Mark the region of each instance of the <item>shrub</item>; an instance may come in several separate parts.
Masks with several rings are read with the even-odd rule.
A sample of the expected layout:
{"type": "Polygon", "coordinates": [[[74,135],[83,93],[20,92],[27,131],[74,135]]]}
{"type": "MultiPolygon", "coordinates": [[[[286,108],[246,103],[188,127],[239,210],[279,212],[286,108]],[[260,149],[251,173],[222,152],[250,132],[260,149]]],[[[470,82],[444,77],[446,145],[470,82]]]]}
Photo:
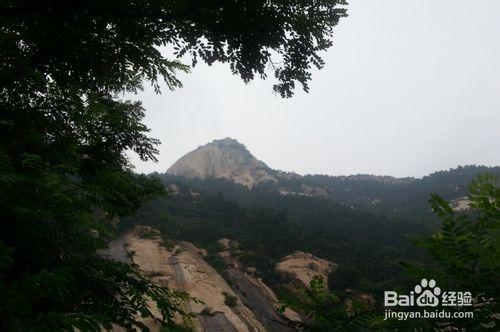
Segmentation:
{"type": "Polygon", "coordinates": [[[211,308],[207,306],[200,312],[201,315],[208,316],[214,316],[215,314],[215,313],[212,308],[211,308]]]}
{"type": "Polygon", "coordinates": [[[238,301],[237,297],[228,293],[224,292],[223,293],[225,299],[224,303],[228,306],[230,307],[234,307],[236,306],[238,301]]]}

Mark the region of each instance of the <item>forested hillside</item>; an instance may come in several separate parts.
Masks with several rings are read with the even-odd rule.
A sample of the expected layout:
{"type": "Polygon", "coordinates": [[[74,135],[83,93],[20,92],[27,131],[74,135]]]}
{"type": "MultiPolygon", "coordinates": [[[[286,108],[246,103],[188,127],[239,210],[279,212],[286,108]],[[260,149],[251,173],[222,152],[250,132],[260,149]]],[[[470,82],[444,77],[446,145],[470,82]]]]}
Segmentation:
{"type": "Polygon", "coordinates": [[[222,238],[230,238],[241,243],[242,252],[241,261],[248,266],[254,266],[269,284],[279,281],[274,269],[274,264],[284,256],[296,250],[302,250],[330,260],[339,265],[331,280],[331,288],[343,291],[347,287],[359,289],[379,295],[385,289],[407,284],[401,261],[419,262],[425,259],[418,248],[413,245],[413,239],[432,232],[440,227],[437,218],[432,214],[429,202],[429,193],[436,193],[450,199],[461,199],[466,195],[468,184],[477,174],[485,171],[500,173],[500,168],[468,166],[435,173],[421,179],[366,176],[334,177],[313,175],[262,183],[251,189],[224,179],[203,179],[178,177],[165,174],[161,176],[170,193],[169,199],[160,199],[147,203],[133,219],[128,219],[123,226],[139,223],[156,226],[173,239],[191,241],[215,252],[217,241],[222,238]],[[327,189],[328,197],[285,194],[277,189],[299,190],[304,184],[327,189]]]}

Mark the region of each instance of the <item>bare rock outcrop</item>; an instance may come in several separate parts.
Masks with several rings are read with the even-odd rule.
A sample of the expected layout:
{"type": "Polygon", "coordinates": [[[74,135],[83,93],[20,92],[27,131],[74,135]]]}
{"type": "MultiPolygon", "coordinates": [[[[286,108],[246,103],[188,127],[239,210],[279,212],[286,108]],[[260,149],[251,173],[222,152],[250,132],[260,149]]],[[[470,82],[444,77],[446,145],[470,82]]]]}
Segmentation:
{"type": "Polygon", "coordinates": [[[291,282],[295,286],[303,288],[304,287],[309,287],[309,285],[314,276],[318,275],[322,277],[326,286],[328,285],[328,277],[330,272],[335,268],[335,264],[329,261],[317,257],[309,253],[298,251],[283,258],[275,267],[276,271],[291,282]]]}
{"type": "MultiPolygon", "coordinates": [[[[195,178],[206,179],[210,178],[219,179],[226,179],[251,189],[256,185],[260,183],[269,182],[278,183],[283,180],[287,183],[290,180],[299,180],[303,178],[301,175],[291,172],[285,172],[271,169],[263,162],[257,159],[249,152],[245,146],[234,139],[230,138],[223,138],[225,139],[215,140],[192,151],[186,154],[182,157],[169,168],[166,173],[170,175],[191,178],[195,178]]],[[[284,187],[276,190],[282,195],[289,195],[311,197],[318,197],[329,198],[328,191],[324,188],[303,184],[294,190],[284,187]]]]}
{"type": "Polygon", "coordinates": [[[229,239],[225,238],[218,241],[221,250],[218,254],[224,260],[227,265],[225,272],[228,277],[232,282],[234,291],[238,294],[244,304],[251,308],[257,319],[270,331],[293,331],[292,325],[294,325],[302,320],[299,314],[287,307],[284,312],[280,313],[278,309],[281,305],[275,293],[264,283],[262,279],[256,276],[257,269],[253,267],[243,269],[238,258],[239,252],[239,243],[229,239]]]}
{"type": "MultiPolygon", "coordinates": [[[[265,331],[264,327],[256,318],[252,311],[243,302],[222,277],[208,264],[204,260],[202,250],[187,242],[178,243],[172,250],[167,250],[162,244],[160,237],[151,236],[143,237],[144,231],[139,228],[126,235],[122,242],[131,259],[147,277],[159,284],[167,286],[173,289],[184,291],[199,301],[191,301],[186,304],[189,311],[195,314],[192,324],[195,331],[265,331]],[[237,298],[234,305],[230,306],[226,303],[228,296],[237,298]]],[[[159,327],[151,320],[144,323],[153,331],[159,331],[159,327]]],[[[159,312],[155,312],[153,305],[153,311],[159,318],[159,312]]]]}
{"type": "Polygon", "coordinates": [[[466,196],[462,197],[460,197],[451,201],[451,206],[453,210],[454,211],[458,212],[462,212],[466,211],[470,209],[470,201],[468,197],[466,196]]]}
{"type": "Polygon", "coordinates": [[[196,177],[204,179],[209,178],[225,178],[250,188],[259,182],[272,181],[276,181],[272,170],[264,163],[258,160],[247,150],[245,146],[233,139],[229,138],[219,140],[215,140],[188,153],[181,158],[168,169],[167,173],[171,175],[190,177],[196,177]]]}
{"type": "MultiPolygon", "coordinates": [[[[255,275],[257,269],[253,268],[242,270],[237,256],[239,244],[229,239],[219,241],[221,257],[225,257],[227,265],[225,272],[232,286],[213,268],[204,259],[206,252],[188,242],[179,242],[172,248],[165,247],[158,231],[148,227],[138,227],[131,232],[111,242],[107,251],[102,254],[108,258],[136,264],[143,274],[155,283],[186,292],[195,299],[186,303],[186,310],[194,314],[191,326],[194,331],[293,331],[292,325],[301,321],[300,315],[288,308],[282,314],[278,310],[280,304],[276,295],[262,280],[255,275]]],[[[160,326],[152,319],[139,319],[152,331],[160,331],[160,326]]],[[[160,313],[153,302],[150,302],[151,312],[160,319],[160,313]]],[[[123,331],[118,326],[113,331],[123,331]]]]}

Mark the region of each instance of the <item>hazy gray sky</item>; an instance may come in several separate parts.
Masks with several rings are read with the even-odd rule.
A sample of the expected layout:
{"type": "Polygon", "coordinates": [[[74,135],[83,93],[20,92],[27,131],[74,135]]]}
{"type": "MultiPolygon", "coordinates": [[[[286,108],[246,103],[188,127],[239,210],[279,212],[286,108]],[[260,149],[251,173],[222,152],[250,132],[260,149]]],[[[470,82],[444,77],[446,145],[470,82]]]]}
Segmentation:
{"type": "Polygon", "coordinates": [[[258,80],[246,85],[225,66],[197,66],[190,74],[181,76],[184,88],[170,93],[165,87],[162,95],[155,95],[151,88],[131,98],[142,100],[147,112],[145,123],[152,129],[152,135],[162,141],[158,163],[142,163],[135,157],[130,157],[139,172],[164,171],[183,154],[217,138],[232,137],[244,144],[258,158],[273,168],[300,173],[339,175],[363,173],[403,176],[422,176],[432,172],[466,164],[500,165],[500,1],[418,0],[351,0],[348,9],[349,16],[337,25],[333,48],[323,55],[327,65],[323,70],[314,72],[309,95],[299,90],[293,99],[284,100],[272,93],[272,82],[258,80]]]}

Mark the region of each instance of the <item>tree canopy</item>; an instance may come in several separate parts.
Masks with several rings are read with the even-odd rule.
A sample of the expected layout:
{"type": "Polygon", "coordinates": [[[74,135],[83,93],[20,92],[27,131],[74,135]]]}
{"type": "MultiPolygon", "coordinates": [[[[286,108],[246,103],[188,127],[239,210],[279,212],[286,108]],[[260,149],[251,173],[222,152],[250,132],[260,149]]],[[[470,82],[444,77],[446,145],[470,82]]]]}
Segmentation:
{"type": "Polygon", "coordinates": [[[451,289],[464,290],[471,292],[474,296],[472,309],[475,316],[471,319],[450,319],[441,323],[441,327],[484,330],[498,330],[500,322],[499,314],[500,310],[500,288],[498,284],[500,277],[500,204],[500,177],[490,173],[480,175],[470,184],[468,197],[470,210],[465,213],[458,213],[452,209],[451,204],[436,194],[432,194],[430,201],[434,212],[442,221],[442,226],[439,232],[420,241],[420,245],[426,248],[433,259],[433,263],[422,268],[418,273],[436,276],[442,284],[451,289]]]}
{"type": "Polygon", "coordinates": [[[199,59],[210,65],[216,62],[227,63],[232,72],[247,82],[258,76],[265,78],[269,71],[273,72],[276,82],[273,89],[285,98],[291,96],[297,83],[307,91],[312,67],[322,68],[324,63],[319,54],[331,46],[333,28],[346,13],[344,0],[297,1],[281,0],[243,0],[203,1],[183,0],[121,1],[117,0],[91,1],[24,0],[20,1],[3,1],[0,10],[2,21],[2,33],[0,53],[2,60],[2,81],[6,80],[10,88],[20,87],[35,79],[38,84],[54,83],[61,87],[75,86],[80,92],[93,91],[120,91],[124,88],[134,90],[144,77],[157,85],[159,79],[164,79],[171,88],[181,85],[174,71],[188,68],[173,59],[164,59],[158,47],[172,44],[176,56],[189,55],[194,65],[199,59]]]}

